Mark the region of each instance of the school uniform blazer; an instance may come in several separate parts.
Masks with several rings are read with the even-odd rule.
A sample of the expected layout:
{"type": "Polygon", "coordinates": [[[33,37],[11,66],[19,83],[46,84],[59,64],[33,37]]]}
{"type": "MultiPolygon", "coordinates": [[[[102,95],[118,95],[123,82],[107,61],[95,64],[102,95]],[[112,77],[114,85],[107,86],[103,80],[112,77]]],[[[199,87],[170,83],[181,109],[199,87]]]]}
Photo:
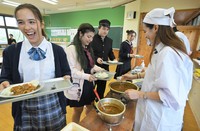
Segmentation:
{"type": "MultiPolygon", "coordinates": [[[[6,80],[10,82],[10,84],[22,83],[18,69],[20,52],[21,50],[22,42],[19,43],[15,44],[8,47],[3,51],[3,61],[2,70],[0,78],[0,83],[6,80]]],[[[71,75],[71,73],[69,65],[66,59],[67,59],[66,54],[63,49],[63,48],[57,45],[53,44],[52,45],[54,55],[55,65],[55,77],[61,77],[65,75],[71,75]]],[[[20,101],[18,102],[16,102],[12,103],[12,114],[16,125],[21,125],[21,106],[22,102],[20,101]]],[[[63,113],[63,115],[66,114],[66,106],[67,104],[66,99],[63,92],[60,92],[56,94],[58,94],[59,100],[63,113]]]]}
{"type": "Polygon", "coordinates": [[[123,62],[127,61],[131,61],[132,58],[127,56],[129,55],[127,54],[130,54],[131,50],[132,47],[128,44],[128,41],[123,41],[121,44],[119,54],[119,61],[123,62]]]}

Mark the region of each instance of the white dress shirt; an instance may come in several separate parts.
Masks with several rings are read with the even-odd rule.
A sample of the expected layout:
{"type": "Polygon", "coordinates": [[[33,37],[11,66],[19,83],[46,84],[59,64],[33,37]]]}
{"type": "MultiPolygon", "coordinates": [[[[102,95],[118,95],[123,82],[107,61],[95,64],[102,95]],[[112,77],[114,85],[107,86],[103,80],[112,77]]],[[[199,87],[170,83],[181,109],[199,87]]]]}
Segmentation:
{"type": "Polygon", "coordinates": [[[182,127],[183,118],[184,110],[186,103],[187,97],[192,85],[193,64],[188,55],[184,54],[177,50],[176,50],[179,54],[179,55],[171,48],[161,43],[156,46],[157,53],[153,54],[151,62],[148,66],[143,83],[141,90],[147,92],[158,92],[160,97],[161,101],[159,101],[148,99],[138,99],[136,110],[135,125],[134,131],[180,131],[182,127]]]}
{"type": "Polygon", "coordinates": [[[18,71],[19,69],[20,76],[23,81],[24,82],[28,82],[32,80],[44,80],[52,78],[56,77],[55,76],[55,69],[54,56],[52,46],[53,45],[44,38],[42,42],[38,47],[39,48],[46,52],[46,58],[42,60],[38,61],[31,60],[29,57],[29,54],[27,53],[32,47],[28,40],[23,41],[21,50],[20,54],[19,63],[18,71]]]}

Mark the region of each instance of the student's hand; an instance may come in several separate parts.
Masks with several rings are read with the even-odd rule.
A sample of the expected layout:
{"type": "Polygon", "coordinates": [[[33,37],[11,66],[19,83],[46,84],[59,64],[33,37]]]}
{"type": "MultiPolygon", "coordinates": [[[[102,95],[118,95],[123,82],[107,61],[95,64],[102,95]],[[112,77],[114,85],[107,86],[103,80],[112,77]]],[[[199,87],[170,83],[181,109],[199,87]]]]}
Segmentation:
{"type": "Polygon", "coordinates": [[[103,60],[100,58],[98,58],[97,61],[97,63],[102,64],[103,60]]]}
{"type": "Polygon", "coordinates": [[[11,85],[10,84],[8,81],[5,81],[1,83],[0,86],[0,91],[1,91],[7,87],[11,85]]]}
{"type": "Polygon", "coordinates": [[[68,75],[65,75],[63,78],[66,80],[72,78],[68,75]]]}
{"type": "Polygon", "coordinates": [[[135,54],[130,54],[131,59],[132,58],[135,57],[135,54]]]}
{"type": "Polygon", "coordinates": [[[91,75],[90,76],[88,81],[90,82],[95,81],[97,80],[95,76],[91,75]]]}

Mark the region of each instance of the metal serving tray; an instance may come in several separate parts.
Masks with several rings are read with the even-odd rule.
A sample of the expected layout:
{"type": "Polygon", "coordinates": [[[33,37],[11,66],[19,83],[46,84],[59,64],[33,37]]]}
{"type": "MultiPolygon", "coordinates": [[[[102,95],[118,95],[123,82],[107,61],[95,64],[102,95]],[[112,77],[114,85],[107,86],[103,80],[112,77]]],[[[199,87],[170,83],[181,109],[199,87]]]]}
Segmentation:
{"type": "Polygon", "coordinates": [[[122,65],[123,63],[124,62],[120,62],[112,63],[108,61],[103,61],[102,63],[106,65],[122,65]]]}
{"type": "Polygon", "coordinates": [[[48,80],[42,81],[40,82],[40,86],[42,86],[42,89],[37,92],[31,94],[23,95],[18,97],[6,98],[0,98],[0,104],[11,102],[15,102],[23,100],[32,98],[41,96],[54,93],[63,91],[68,88],[72,87],[74,85],[69,81],[71,80],[64,80],[64,78],[62,77],[58,78],[56,78],[48,80]]]}

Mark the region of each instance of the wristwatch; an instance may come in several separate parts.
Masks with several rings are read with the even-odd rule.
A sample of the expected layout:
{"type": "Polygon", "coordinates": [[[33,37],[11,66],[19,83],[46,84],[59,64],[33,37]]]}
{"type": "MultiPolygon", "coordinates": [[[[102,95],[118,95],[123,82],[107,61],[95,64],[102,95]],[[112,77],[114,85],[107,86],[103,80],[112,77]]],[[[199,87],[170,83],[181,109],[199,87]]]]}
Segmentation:
{"type": "Polygon", "coordinates": [[[143,98],[146,99],[148,99],[147,94],[147,92],[144,92],[143,98]]]}

